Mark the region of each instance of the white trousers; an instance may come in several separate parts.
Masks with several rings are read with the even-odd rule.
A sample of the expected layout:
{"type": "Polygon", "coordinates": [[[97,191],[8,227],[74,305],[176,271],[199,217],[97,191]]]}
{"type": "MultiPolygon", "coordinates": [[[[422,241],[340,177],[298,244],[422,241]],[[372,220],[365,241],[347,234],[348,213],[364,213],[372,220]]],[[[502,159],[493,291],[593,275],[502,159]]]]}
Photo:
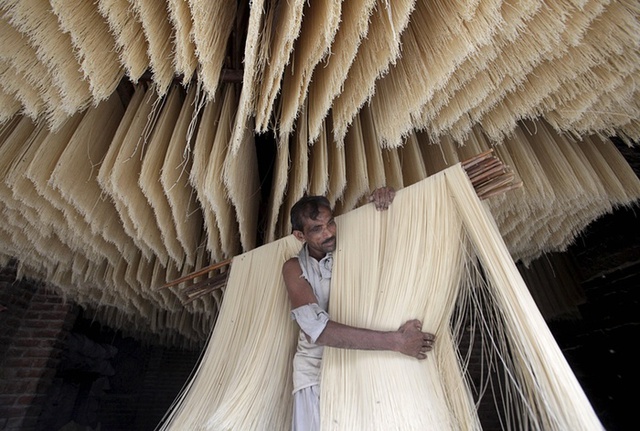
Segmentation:
{"type": "Polygon", "coordinates": [[[292,431],[320,431],[320,390],[319,385],[315,385],[300,390],[294,393],[292,427],[292,431]]]}

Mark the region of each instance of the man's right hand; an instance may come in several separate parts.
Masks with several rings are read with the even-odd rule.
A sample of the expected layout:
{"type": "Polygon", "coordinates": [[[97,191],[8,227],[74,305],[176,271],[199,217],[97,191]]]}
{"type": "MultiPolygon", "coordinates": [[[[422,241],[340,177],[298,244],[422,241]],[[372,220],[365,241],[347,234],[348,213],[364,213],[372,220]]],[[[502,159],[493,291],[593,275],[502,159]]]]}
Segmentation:
{"type": "Polygon", "coordinates": [[[416,319],[405,322],[398,330],[398,347],[397,351],[403,354],[414,357],[418,359],[426,359],[427,353],[433,349],[433,345],[435,341],[435,335],[421,331],[422,325],[420,321],[416,319]]]}

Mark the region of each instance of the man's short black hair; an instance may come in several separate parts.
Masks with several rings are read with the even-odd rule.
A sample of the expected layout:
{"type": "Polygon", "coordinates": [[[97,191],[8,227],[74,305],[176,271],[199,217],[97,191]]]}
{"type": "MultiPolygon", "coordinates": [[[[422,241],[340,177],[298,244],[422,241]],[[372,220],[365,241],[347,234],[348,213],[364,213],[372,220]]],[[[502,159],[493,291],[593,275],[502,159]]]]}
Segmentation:
{"type": "Polygon", "coordinates": [[[293,205],[290,212],[292,230],[303,231],[304,223],[304,218],[315,220],[318,216],[321,208],[325,208],[332,212],[331,205],[326,197],[322,196],[304,196],[293,205]]]}

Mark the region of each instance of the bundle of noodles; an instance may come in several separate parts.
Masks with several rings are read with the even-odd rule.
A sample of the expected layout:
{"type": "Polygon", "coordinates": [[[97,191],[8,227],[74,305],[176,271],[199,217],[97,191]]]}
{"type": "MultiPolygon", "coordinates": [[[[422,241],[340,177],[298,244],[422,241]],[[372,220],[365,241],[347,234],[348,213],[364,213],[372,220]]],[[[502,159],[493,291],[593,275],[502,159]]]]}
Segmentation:
{"type": "Polygon", "coordinates": [[[265,0],[257,0],[251,3],[243,61],[244,66],[243,71],[242,88],[233,127],[232,139],[230,143],[230,151],[235,152],[241,143],[245,133],[250,133],[248,121],[253,114],[257,96],[256,91],[259,82],[261,82],[268,57],[268,41],[263,40],[272,34],[270,29],[264,29],[268,12],[264,10],[265,6],[265,0]]]}
{"type": "MultiPolygon", "coordinates": [[[[541,105],[547,96],[558,92],[564,82],[574,80],[583,73],[593,74],[592,69],[602,62],[607,61],[615,62],[617,57],[616,53],[635,43],[629,31],[634,27],[620,25],[617,23],[628,21],[629,12],[620,3],[609,4],[605,11],[591,25],[578,45],[545,56],[543,61],[531,70],[516,71],[510,83],[502,83],[493,96],[471,111],[473,116],[481,121],[491,139],[499,140],[504,133],[508,133],[513,124],[514,119],[543,114],[549,108],[541,105]],[[502,103],[496,105],[502,99],[502,103]]],[[[599,93],[603,90],[593,85],[598,82],[589,76],[593,91],[599,93]]],[[[619,124],[621,119],[626,123],[627,118],[623,116],[616,119],[612,126],[619,124]]],[[[562,105],[552,107],[556,110],[562,105]]]]}
{"type": "Polygon", "coordinates": [[[459,3],[440,2],[435,5],[422,2],[418,2],[407,27],[401,36],[402,56],[386,76],[379,80],[371,103],[375,118],[379,123],[379,133],[382,145],[393,146],[401,146],[401,139],[413,126],[411,116],[432,97],[435,91],[445,85],[456,69],[467,57],[484,45],[490,43],[495,29],[500,25],[502,18],[499,13],[500,1],[480,2],[471,21],[462,19],[467,12],[459,3]]]}
{"type": "Polygon", "coordinates": [[[213,236],[209,240],[209,249],[221,248],[224,258],[229,258],[239,253],[241,248],[238,236],[239,226],[223,182],[225,161],[228,151],[228,146],[232,132],[231,128],[237,105],[237,100],[233,84],[224,87],[224,98],[216,131],[208,158],[201,196],[203,205],[213,212],[220,235],[220,246],[212,244],[213,236]]]}
{"type": "Polygon", "coordinates": [[[324,63],[319,65],[313,72],[313,78],[309,88],[309,138],[312,143],[324,133],[324,120],[328,113],[334,98],[340,93],[347,76],[347,73],[353,62],[362,39],[366,36],[368,30],[370,16],[375,5],[376,0],[355,0],[346,2],[342,6],[340,24],[331,47],[331,54],[324,63]]]}
{"type": "Polygon", "coordinates": [[[293,138],[290,142],[290,154],[291,164],[289,170],[287,181],[287,191],[284,204],[280,209],[280,219],[279,223],[282,229],[278,236],[281,237],[286,236],[291,230],[291,224],[288,215],[291,208],[295,203],[299,199],[304,195],[308,187],[309,157],[307,139],[307,131],[306,116],[304,113],[298,118],[296,131],[293,138]]]}
{"type": "MultiPolygon", "coordinates": [[[[196,69],[198,63],[195,51],[195,47],[191,38],[192,22],[191,14],[187,0],[167,0],[167,6],[170,23],[175,33],[175,51],[173,61],[174,61],[173,68],[176,74],[182,75],[182,81],[183,85],[187,85],[190,81],[196,69]]],[[[210,27],[218,27],[213,25],[210,27]]]]}
{"type": "MultiPolygon", "coordinates": [[[[43,126],[40,130],[36,130],[32,136],[24,135],[17,140],[22,149],[13,167],[13,171],[7,178],[6,183],[11,189],[13,196],[6,199],[4,204],[21,213],[27,218],[34,228],[34,232],[45,238],[55,235],[62,239],[71,237],[68,233],[69,228],[65,221],[64,216],[60,210],[54,207],[38,193],[33,183],[26,175],[27,169],[31,166],[36,155],[41,150],[42,144],[48,140],[50,134],[43,126]]],[[[16,142],[17,133],[24,133],[24,118],[12,135],[5,141],[5,150],[10,150],[16,142]]],[[[79,115],[70,120],[73,128],[77,124],[79,115]]]]}
{"type": "MultiPolygon", "coordinates": [[[[96,179],[104,195],[101,199],[109,199],[115,208],[117,214],[117,218],[111,218],[111,211],[103,212],[93,211],[91,218],[95,227],[104,226],[108,226],[112,223],[116,223],[119,220],[125,232],[133,241],[136,248],[140,250],[145,257],[149,258],[152,254],[150,249],[141,240],[140,242],[135,234],[135,228],[124,201],[120,199],[111,182],[111,172],[113,171],[116,160],[125,138],[139,111],[145,95],[145,91],[142,86],[137,86],[128,104],[124,115],[121,120],[99,168],[96,179]]],[[[123,237],[122,241],[127,241],[123,237]]]]}
{"type": "MultiPolygon", "coordinates": [[[[59,226],[66,227],[66,237],[60,237],[79,253],[85,253],[89,256],[95,256],[92,260],[106,259],[113,265],[119,259],[120,255],[114,244],[107,242],[102,236],[91,233],[91,229],[77,209],[64,198],[58,189],[54,188],[51,181],[52,175],[67,145],[78,131],[82,140],[92,133],[100,133],[91,130],[93,125],[89,115],[83,113],[74,116],[57,132],[49,133],[36,151],[31,162],[25,171],[25,175],[33,184],[41,200],[50,204],[58,218],[59,226]],[[59,216],[62,212],[62,222],[59,216]]],[[[44,205],[43,210],[49,206],[44,205]]],[[[98,108],[90,108],[91,111],[98,108]]],[[[61,228],[59,232],[65,232],[61,228]]]]}
{"type": "Polygon", "coordinates": [[[286,291],[282,285],[281,268],[283,263],[297,252],[300,244],[291,235],[234,258],[226,290],[223,305],[216,325],[212,332],[199,365],[160,427],[161,430],[176,429],[285,429],[290,422],[291,400],[291,365],[296,336],[295,326],[289,319],[286,311],[288,307],[286,291]],[[248,319],[236,320],[240,314],[248,319]],[[226,346],[224,355],[219,346],[226,346]]]}
{"type": "MultiPolygon", "coordinates": [[[[36,127],[30,119],[24,117],[8,124],[2,132],[2,140],[0,164],[0,194],[2,203],[0,207],[3,223],[7,232],[5,239],[8,250],[14,250],[14,256],[25,258],[30,255],[38,257],[42,256],[43,267],[56,265],[54,255],[47,253],[46,242],[51,236],[51,230],[38,230],[39,222],[38,215],[34,209],[23,204],[15,194],[15,184],[24,169],[29,148],[36,146],[43,140],[46,133],[43,126],[36,127]],[[31,235],[27,236],[28,231],[31,235]]],[[[52,238],[51,242],[54,249],[60,253],[59,259],[63,262],[69,262],[69,250],[59,246],[61,242],[56,238],[52,238]]]]}
{"type": "MultiPolygon", "coordinates": [[[[300,0],[292,0],[284,2],[278,2],[274,0],[270,0],[266,9],[264,25],[262,29],[263,35],[263,48],[268,51],[263,54],[267,60],[262,78],[255,89],[257,99],[255,109],[255,130],[264,133],[267,129],[276,96],[280,90],[283,72],[286,64],[290,62],[290,57],[294,47],[294,42],[299,35],[301,26],[304,1],[300,0]]],[[[256,13],[255,7],[251,7],[251,14],[256,13]]]]}
{"type": "MultiPolygon", "coordinates": [[[[370,205],[338,217],[339,242],[332,282],[331,316],[341,322],[392,331],[409,318],[421,318],[424,329],[438,334],[436,348],[424,362],[390,352],[325,349],[321,388],[321,423],[323,429],[480,429],[480,424],[466,373],[466,358],[457,350],[463,322],[469,322],[486,340],[483,347],[490,370],[504,369],[500,398],[505,401],[503,423],[535,429],[603,429],[544,322],[485,207],[480,202],[464,170],[459,165],[400,191],[389,212],[378,212],[370,205]]],[[[295,325],[287,320],[289,305],[279,271],[283,262],[300,248],[291,235],[234,258],[224,303],[201,362],[159,429],[289,429],[291,418],[291,360],[295,347],[295,325]]]]}
{"type": "Polygon", "coordinates": [[[409,319],[419,318],[425,331],[438,334],[436,349],[425,362],[390,352],[355,351],[326,348],[323,356],[321,394],[321,424],[323,429],[330,429],[334,423],[341,429],[478,429],[478,421],[471,397],[465,389],[461,366],[455,359],[455,340],[448,325],[463,279],[467,249],[460,220],[449,194],[444,175],[438,174],[427,180],[399,192],[388,212],[378,213],[370,204],[340,218],[338,226],[338,251],[333,274],[330,310],[331,318],[349,325],[380,330],[393,330],[409,319]],[[366,259],[355,258],[352,253],[365,253],[366,259]]]}
{"type": "MultiPolygon", "coordinates": [[[[7,140],[5,157],[2,163],[10,163],[6,169],[6,174],[4,178],[3,199],[4,211],[20,214],[19,218],[24,218],[32,227],[32,234],[36,237],[48,238],[57,235],[48,221],[43,222],[40,213],[37,208],[42,202],[32,184],[24,175],[25,169],[31,162],[36,152],[48,134],[45,125],[39,125],[25,141],[18,141],[19,151],[12,160],[12,145],[16,145],[15,135],[7,140]]],[[[62,260],[67,258],[67,254],[62,254],[62,260]]]]}
{"type": "Polygon", "coordinates": [[[21,74],[12,66],[3,61],[0,65],[0,79],[2,80],[0,86],[5,93],[12,94],[16,98],[23,107],[23,113],[35,120],[45,109],[45,103],[36,89],[29,85],[24,76],[21,74]]]}
{"type": "Polygon", "coordinates": [[[598,421],[544,323],[519,276],[495,228],[461,169],[451,168],[398,194],[388,214],[380,214],[367,207],[360,209],[371,213],[356,218],[356,210],[339,221],[340,241],[350,244],[366,242],[354,255],[366,250],[367,257],[352,259],[337,253],[333,279],[331,316],[345,323],[381,329],[393,329],[409,318],[418,317],[423,321],[423,328],[438,334],[438,342],[430,360],[421,362],[395,354],[326,349],[323,362],[321,393],[321,415],[324,428],[356,429],[429,428],[443,429],[478,428],[479,423],[470,392],[463,384],[464,363],[458,364],[454,353],[457,338],[453,308],[460,300],[462,308],[482,306],[464,301],[480,287],[469,285],[465,278],[473,278],[473,257],[469,256],[468,234],[472,245],[479,254],[492,283],[484,288],[497,319],[481,322],[503,338],[494,340],[512,377],[504,389],[506,399],[513,397],[515,411],[507,420],[538,429],[602,429],[598,421]],[[415,220],[408,229],[395,228],[410,220],[415,220]],[[498,279],[497,273],[508,274],[509,280],[498,279]],[[398,259],[398,266],[389,265],[393,255],[398,259]],[[404,286],[402,290],[385,288],[392,285],[404,286]],[[540,333],[541,337],[530,337],[530,331],[540,333]]]}
{"type": "Polygon", "coordinates": [[[285,197],[288,181],[287,183],[290,158],[290,147],[289,149],[290,134],[286,134],[281,138],[277,139],[277,150],[271,191],[268,203],[268,210],[266,232],[265,236],[266,242],[271,242],[281,237],[280,233],[282,224],[280,220],[282,216],[280,209],[285,197]]]}
{"type": "Polygon", "coordinates": [[[61,107],[65,112],[72,114],[85,107],[91,99],[88,83],[84,81],[80,71],[80,66],[75,56],[70,37],[59,29],[58,22],[49,5],[38,0],[11,0],[3,3],[2,8],[5,17],[9,23],[25,36],[31,46],[35,49],[38,59],[47,67],[60,94],[63,103],[61,107]]]}
{"type": "Polygon", "coordinates": [[[367,172],[367,176],[369,180],[369,188],[371,191],[386,185],[386,181],[384,165],[382,154],[382,149],[379,147],[375,121],[368,106],[364,106],[359,115],[359,119],[361,126],[363,143],[364,141],[367,172]]]}
{"type": "Polygon", "coordinates": [[[101,197],[101,190],[96,178],[98,171],[97,167],[103,160],[124,113],[124,109],[116,94],[86,113],[86,120],[82,122],[68,143],[60,157],[52,173],[50,180],[51,185],[60,192],[61,196],[77,209],[91,229],[93,235],[100,235],[107,241],[115,245],[120,253],[128,261],[133,259],[135,251],[131,239],[124,231],[121,224],[117,223],[118,215],[112,203],[101,197]]]}
{"type": "Polygon", "coordinates": [[[364,141],[359,116],[356,116],[344,140],[344,151],[346,164],[345,168],[346,172],[346,182],[347,186],[341,199],[336,205],[336,212],[341,213],[349,211],[354,208],[360,199],[369,192],[369,181],[367,173],[367,168],[364,141]]]}
{"type": "Polygon", "coordinates": [[[398,190],[404,187],[404,184],[401,165],[397,149],[393,148],[386,148],[382,150],[382,155],[386,181],[386,185],[395,189],[398,190]]]}
{"type": "Polygon", "coordinates": [[[165,2],[160,2],[152,0],[130,0],[131,6],[139,18],[141,23],[148,46],[148,54],[150,67],[153,75],[153,80],[160,96],[163,96],[168,90],[174,75],[173,65],[174,43],[174,37],[165,2]]]}
{"type": "Polygon", "coordinates": [[[425,168],[429,176],[454,165],[460,161],[456,149],[456,145],[448,135],[442,136],[440,140],[434,141],[430,138],[427,132],[421,131],[416,131],[416,135],[424,160],[425,168]]]}
{"type": "MultiPolygon", "coordinates": [[[[486,112],[498,114],[503,113],[508,114],[508,110],[500,105],[498,101],[517,89],[517,84],[527,80],[533,68],[545,61],[550,59],[566,48],[561,45],[562,32],[566,29],[567,17],[563,10],[556,10],[553,5],[546,4],[541,6],[527,23],[527,30],[510,43],[503,47],[499,55],[495,59],[488,63],[484,70],[470,83],[477,92],[471,103],[466,105],[467,111],[471,111],[474,119],[479,119],[478,109],[486,109],[486,112]]],[[[456,140],[466,135],[472,125],[469,120],[459,112],[452,113],[445,107],[446,118],[439,130],[450,129],[456,140]]],[[[458,102],[462,106],[467,102],[463,99],[458,102]]],[[[459,91],[456,96],[463,96],[463,92],[459,91]]],[[[508,121],[517,121],[516,117],[508,121]]],[[[486,129],[490,127],[487,121],[486,129]]],[[[531,94],[532,99],[537,95],[531,94]]]]}
{"type": "Polygon", "coordinates": [[[234,208],[239,228],[241,247],[245,251],[255,248],[257,236],[258,212],[261,194],[260,187],[260,180],[258,176],[258,163],[254,134],[247,134],[236,153],[227,152],[224,162],[223,171],[223,181],[230,201],[234,208]]]}
{"type": "MultiPolygon", "coordinates": [[[[427,177],[427,173],[423,158],[417,139],[415,132],[412,132],[407,138],[404,145],[397,150],[402,167],[403,181],[404,185],[408,186],[417,182],[427,177]]],[[[481,151],[477,151],[475,154],[481,153],[481,151]]]]}
{"type": "Polygon", "coordinates": [[[195,193],[189,182],[189,175],[193,161],[191,154],[191,143],[187,139],[187,132],[194,110],[194,102],[197,90],[195,86],[191,86],[187,91],[186,97],[182,104],[181,110],[171,137],[160,172],[160,182],[170,207],[172,218],[175,224],[177,239],[180,243],[186,257],[186,265],[191,267],[195,264],[196,253],[203,226],[202,212],[196,201],[195,193]]]}
{"type": "Polygon", "coordinates": [[[106,99],[114,92],[124,73],[119,63],[113,36],[109,32],[108,25],[98,11],[96,3],[88,2],[73,4],[60,0],[55,0],[50,2],[53,11],[57,17],[61,30],[69,34],[75,50],[77,53],[85,79],[89,82],[91,92],[95,102],[106,99]]]}
{"type": "Polygon", "coordinates": [[[142,26],[138,18],[130,5],[128,0],[97,0],[98,10],[104,17],[114,38],[120,60],[127,72],[128,76],[135,84],[149,66],[149,59],[147,55],[147,44],[142,26]]]}
{"type": "Polygon", "coordinates": [[[206,185],[207,168],[212,150],[214,141],[216,134],[223,105],[223,102],[220,97],[222,90],[219,88],[217,94],[205,105],[196,134],[193,151],[193,161],[189,175],[189,181],[196,193],[203,216],[207,238],[207,242],[206,247],[214,261],[218,261],[223,259],[223,254],[220,244],[220,232],[215,214],[208,203],[205,189],[206,185]]]}
{"type": "Polygon", "coordinates": [[[161,169],[166,156],[168,147],[183,104],[183,96],[180,88],[174,83],[170,89],[164,101],[161,113],[147,143],[138,179],[138,185],[149,205],[153,211],[154,217],[146,221],[150,223],[155,219],[161,235],[161,240],[168,252],[169,257],[180,267],[184,264],[185,252],[177,237],[175,222],[172,216],[172,211],[160,181],[161,169]]]}
{"type": "Polygon", "coordinates": [[[400,54],[400,36],[408,24],[410,15],[416,5],[414,0],[397,0],[392,2],[378,2],[377,8],[373,12],[367,36],[360,45],[357,55],[350,69],[342,91],[335,100],[332,107],[332,113],[334,129],[334,138],[339,142],[343,140],[348,128],[356,114],[365,102],[371,98],[375,91],[375,83],[377,79],[388,71],[389,65],[395,62],[400,54]]]}
{"type": "MultiPolygon", "coordinates": [[[[323,121],[322,131],[316,141],[311,146],[309,158],[310,161],[308,187],[308,191],[310,195],[324,195],[328,188],[328,182],[329,178],[328,173],[328,159],[327,138],[323,121]]],[[[305,108],[305,112],[308,113],[308,109],[305,108]]],[[[365,145],[369,143],[365,139],[365,145]]]]}
{"type": "Polygon", "coordinates": [[[10,119],[15,118],[19,111],[21,110],[22,106],[18,100],[10,95],[4,89],[0,89],[0,125],[6,124],[10,119]]]}
{"type": "Polygon", "coordinates": [[[331,117],[330,117],[326,128],[329,159],[329,188],[326,196],[332,206],[342,197],[347,186],[347,178],[346,165],[345,150],[344,146],[335,141],[331,132],[332,126],[331,117]]]}
{"type": "MultiPolygon", "coordinates": [[[[303,19],[299,38],[295,42],[292,54],[292,59],[287,65],[282,82],[282,93],[280,103],[279,126],[279,133],[291,133],[295,119],[304,105],[314,68],[323,58],[327,58],[331,44],[339,27],[342,2],[326,1],[325,2],[305,3],[302,15],[303,19]]],[[[267,117],[271,116],[270,112],[267,117]]]]}
{"type": "Polygon", "coordinates": [[[517,381],[513,389],[520,389],[525,394],[521,408],[513,419],[526,422],[539,429],[603,429],[601,425],[545,323],[510,257],[497,229],[471,188],[464,186],[469,180],[459,171],[447,176],[448,188],[452,192],[463,221],[464,227],[487,277],[488,292],[493,300],[492,306],[503,325],[508,344],[503,345],[503,351],[509,350],[517,381]]]}
{"type": "Polygon", "coordinates": [[[133,120],[127,130],[123,132],[124,136],[116,134],[117,139],[122,139],[121,144],[113,161],[111,171],[105,172],[110,182],[109,192],[115,201],[120,201],[118,211],[127,213],[122,219],[129,218],[134,226],[128,226],[126,222],[123,224],[129,235],[137,240],[146,256],[154,254],[166,263],[169,257],[166,246],[163,241],[161,232],[152,209],[138,184],[143,160],[147,150],[148,138],[147,133],[155,128],[154,111],[154,104],[157,100],[157,93],[152,90],[148,90],[140,104],[133,120]]]}
{"type": "MultiPolygon", "coordinates": [[[[56,129],[68,115],[60,108],[62,100],[58,91],[53,82],[50,70],[38,60],[36,52],[26,41],[15,28],[11,27],[4,19],[0,19],[0,44],[3,48],[0,52],[0,59],[12,66],[14,70],[20,74],[26,82],[25,86],[35,89],[46,104],[44,116],[56,129]]],[[[8,119],[20,110],[20,104],[14,97],[9,100],[0,100],[0,106],[8,119]]]]}
{"type": "MultiPolygon", "coordinates": [[[[198,78],[202,84],[209,101],[216,95],[221,71],[227,51],[228,40],[233,28],[236,16],[237,2],[230,0],[212,2],[205,0],[187,0],[191,12],[192,24],[191,36],[195,45],[195,51],[199,65],[198,78]]],[[[257,8],[255,19],[260,17],[258,11],[262,8],[262,1],[252,4],[252,9],[257,8]]],[[[248,72],[247,69],[252,66],[245,62],[245,78],[248,72]]],[[[242,82],[249,83],[248,79],[242,82]]]]}

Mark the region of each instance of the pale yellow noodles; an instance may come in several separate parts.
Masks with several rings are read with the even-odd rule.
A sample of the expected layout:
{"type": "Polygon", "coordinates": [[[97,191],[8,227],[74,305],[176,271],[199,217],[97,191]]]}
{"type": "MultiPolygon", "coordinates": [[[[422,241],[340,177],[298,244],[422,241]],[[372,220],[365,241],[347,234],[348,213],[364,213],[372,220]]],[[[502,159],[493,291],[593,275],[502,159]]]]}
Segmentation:
{"type": "MultiPolygon", "coordinates": [[[[466,378],[467,357],[457,350],[464,321],[470,321],[475,331],[482,332],[489,367],[505,369],[502,394],[505,423],[516,424],[518,429],[545,430],[598,430],[603,429],[536,307],[485,205],[480,201],[460,164],[399,191],[389,211],[379,212],[370,204],[338,217],[338,241],[334,264],[330,310],[333,319],[347,324],[381,330],[395,330],[407,320],[417,318],[423,322],[423,329],[439,336],[434,350],[424,362],[393,352],[360,351],[326,348],[322,368],[321,397],[321,428],[331,430],[372,430],[409,429],[481,430],[472,388],[466,378]]],[[[194,375],[166,417],[161,429],[262,430],[289,429],[291,417],[291,363],[297,327],[288,318],[289,303],[280,273],[283,261],[296,253],[300,245],[290,236],[234,258],[221,313],[204,355],[194,375]]]]}

